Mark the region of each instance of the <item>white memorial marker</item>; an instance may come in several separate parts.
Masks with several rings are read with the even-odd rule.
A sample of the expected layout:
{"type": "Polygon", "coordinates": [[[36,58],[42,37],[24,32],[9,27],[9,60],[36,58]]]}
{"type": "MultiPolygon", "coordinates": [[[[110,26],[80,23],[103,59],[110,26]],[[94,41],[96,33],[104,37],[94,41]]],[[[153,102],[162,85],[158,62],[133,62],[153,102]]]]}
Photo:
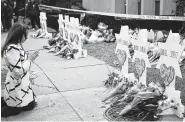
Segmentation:
{"type": "MultiPolygon", "coordinates": [[[[161,115],[172,115],[174,114],[181,118],[183,117],[182,113],[184,112],[184,107],[181,102],[180,95],[180,91],[176,91],[175,88],[175,84],[176,76],[182,78],[182,76],[178,60],[180,57],[180,53],[181,55],[183,50],[181,47],[178,43],[176,44],[163,44],[163,47],[161,48],[165,49],[161,52],[163,53],[159,60],[157,67],[159,70],[160,68],[160,73],[163,81],[166,87],[165,92],[168,97],[169,102],[170,101],[172,100],[175,102],[173,103],[178,103],[177,108],[178,109],[172,109],[174,108],[166,109],[168,110],[162,112],[161,115]]],[[[162,106],[163,108],[163,110],[167,108],[169,108],[170,105],[166,105],[168,106],[162,106]]],[[[168,39],[173,39],[173,36],[170,35],[168,39]]]]}
{"type": "Polygon", "coordinates": [[[79,56],[82,57],[86,57],[87,55],[87,50],[83,49],[83,43],[81,37],[80,23],[79,19],[77,18],[75,18],[75,24],[74,29],[76,37],[75,35],[75,41],[76,41],[79,52],[79,56]]]}
{"type": "Polygon", "coordinates": [[[46,19],[47,21],[46,13],[44,12],[40,12],[40,21],[42,30],[47,33],[47,24],[46,19]]]}
{"type": "Polygon", "coordinates": [[[170,45],[176,44],[180,44],[180,34],[178,33],[172,33],[172,31],[170,31],[168,38],[166,42],[166,44],[172,44],[170,45]]]}
{"type": "Polygon", "coordinates": [[[63,39],[64,37],[64,27],[65,27],[63,15],[61,14],[59,14],[59,21],[58,19],[59,26],[59,30],[60,34],[62,37],[63,39]]]}
{"type": "Polygon", "coordinates": [[[120,32],[120,34],[115,34],[116,38],[117,46],[115,52],[121,65],[121,71],[123,75],[128,75],[128,59],[131,57],[130,54],[128,47],[129,45],[129,30],[128,26],[122,26],[120,32]]]}
{"type": "Polygon", "coordinates": [[[134,53],[133,60],[132,60],[135,64],[135,73],[134,71],[135,76],[139,81],[140,82],[145,85],[147,85],[146,80],[147,70],[146,72],[147,68],[147,67],[151,67],[151,65],[150,65],[147,53],[148,47],[148,42],[147,44],[148,36],[148,31],[146,29],[140,30],[138,36],[138,40],[133,40],[132,42],[134,49],[134,53]]]}
{"type": "Polygon", "coordinates": [[[155,35],[152,29],[148,32],[148,41],[150,42],[154,42],[155,39],[155,35]]]}
{"type": "Polygon", "coordinates": [[[39,15],[41,27],[42,31],[43,29],[43,23],[42,25],[43,21],[43,12],[40,12],[40,17],[39,15]]]}
{"type": "Polygon", "coordinates": [[[70,42],[74,41],[75,35],[75,29],[74,31],[75,23],[75,18],[74,17],[70,17],[70,22],[68,28],[69,26],[68,30],[69,28],[69,36],[70,42]]]}
{"type": "Polygon", "coordinates": [[[71,25],[68,25],[68,29],[70,34],[69,33],[70,42],[74,42],[73,43],[75,47],[75,49],[79,50],[78,51],[75,56],[76,58],[85,57],[86,57],[87,53],[87,50],[83,50],[82,48],[82,44],[83,44],[81,40],[81,33],[79,20],[78,18],[70,17],[70,22],[69,24],[71,25]]]}
{"type": "Polygon", "coordinates": [[[80,26],[79,19],[78,18],[74,18],[74,30],[76,37],[76,42],[81,53],[82,48],[82,44],[81,35],[80,26]]]}
{"type": "Polygon", "coordinates": [[[161,40],[159,39],[162,39],[164,36],[162,32],[163,31],[159,31],[157,32],[157,36],[156,40],[157,42],[161,40]]]}
{"type": "MultiPolygon", "coordinates": [[[[168,38],[173,38],[173,33],[171,29],[168,36],[168,38]]],[[[166,40],[168,41],[165,42],[173,42],[173,40],[171,41],[166,40]]]]}
{"type": "Polygon", "coordinates": [[[119,34],[116,34],[117,45],[116,50],[115,52],[121,65],[121,71],[123,75],[128,75],[128,59],[131,57],[130,54],[128,47],[128,40],[125,39],[127,38],[121,38],[123,37],[119,34]]]}
{"type": "Polygon", "coordinates": [[[69,26],[69,16],[67,15],[65,15],[65,19],[64,20],[65,24],[64,33],[64,40],[70,41],[69,36],[70,32],[69,34],[69,28],[68,30],[69,26]]]}

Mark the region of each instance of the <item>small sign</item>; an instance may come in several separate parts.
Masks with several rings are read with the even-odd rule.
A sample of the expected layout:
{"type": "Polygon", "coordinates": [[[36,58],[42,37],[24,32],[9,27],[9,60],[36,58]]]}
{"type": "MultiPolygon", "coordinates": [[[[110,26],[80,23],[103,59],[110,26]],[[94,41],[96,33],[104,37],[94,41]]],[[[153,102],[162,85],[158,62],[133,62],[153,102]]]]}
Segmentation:
{"type": "MultiPolygon", "coordinates": [[[[160,49],[161,55],[177,59],[178,60],[179,60],[181,56],[184,49],[185,48],[181,45],[177,43],[158,43],[158,45],[160,49]]],[[[169,40],[168,38],[169,42],[172,38],[173,39],[172,35],[169,40]]]]}
{"type": "Polygon", "coordinates": [[[158,42],[158,45],[161,51],[160,50],[161,54],[161,55],[177,59],[179,61],[181,56],[184,49],[184,48],[180,43],[180,35],[175,33],[171,33],[173,32],[171,30],[167,39],[166,43],[162,43],[158,42]]]}
{"type": "Polygon", "coordinates": [[[133,46],[134,50],[147,54],[148,49],[149,45],[148,40],[148,31],[145,29],[143,29],[139,31],[138,38],[136,41],[134,38],[131,42],[133,46]]]}

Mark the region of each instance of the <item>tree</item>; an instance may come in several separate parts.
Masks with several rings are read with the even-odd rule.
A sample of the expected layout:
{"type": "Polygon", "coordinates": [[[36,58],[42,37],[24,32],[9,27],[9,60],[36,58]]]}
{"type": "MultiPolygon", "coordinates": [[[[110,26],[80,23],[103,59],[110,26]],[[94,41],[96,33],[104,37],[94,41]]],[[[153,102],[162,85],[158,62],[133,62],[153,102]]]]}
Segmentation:
{"type": "MultiPolygon", "coordinates": [[[[179,16],[185,16],[185,0],[176,0],[177,7],[176,8],[176,15],[179,16]]],[[[185,39],[185,22],[182,22],[182,28],[180,29],[180,33],[183,39],[184,37],[185,39]]]]}
{"type": "Polygon", "coordinates": [[[176,0],[177,7],[176,8],[176,15],[179,16],[185,16],[184,13],[185,15],[185,0],[176,0]]]}
{"type": "Polygon", "coordinates": [[[50,6],[56,6],[56,4],[57,0],[50,0],[49,3],[50,6]]]}
{"type": "Polygon", "coordinates": [[[39,1],[41,4],[48,5],[50,4],[48,3],[52,0],[41,0],[39,1]]]}

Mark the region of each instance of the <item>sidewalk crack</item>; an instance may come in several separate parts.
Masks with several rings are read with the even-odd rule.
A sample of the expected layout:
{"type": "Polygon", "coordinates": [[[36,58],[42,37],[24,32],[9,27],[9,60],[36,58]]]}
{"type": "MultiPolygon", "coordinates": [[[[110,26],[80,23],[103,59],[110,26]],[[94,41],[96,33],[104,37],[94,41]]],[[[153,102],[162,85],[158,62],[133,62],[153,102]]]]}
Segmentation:
{"type": "Polygon", "coordinates": [[[37,84],[33,83],[32,85],[39,87],[43,87],[53,89],[57,89],[55,87],[47,86],[37,84]]]}

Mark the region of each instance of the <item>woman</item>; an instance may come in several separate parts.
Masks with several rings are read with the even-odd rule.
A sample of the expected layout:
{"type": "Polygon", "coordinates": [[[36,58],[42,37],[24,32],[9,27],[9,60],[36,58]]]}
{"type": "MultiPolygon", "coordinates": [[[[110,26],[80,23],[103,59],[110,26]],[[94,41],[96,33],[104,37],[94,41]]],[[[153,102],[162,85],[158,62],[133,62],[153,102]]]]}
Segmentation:
{"type": "Polygon", "coordinates": [[[4,58],[9,71],[6,78],[3,98],[1,98],[1,117],[6,117],[19,114],[21,111],[32,110],[35,106],[35,96],[32,89],[31,83],[29,79],[29,75],[28,70],[30,69],[31,63],[32,62],[38,57],[38,52],[36,52],[32,55],[28,55],[24,50],[22,46],[22,44],[26,41],[28,33],[27,29],[24,25],[19,23],[15,23],[11,28],[9,32],[5,43],[2,48],[1,53],[2,58],[4,58]]]}

